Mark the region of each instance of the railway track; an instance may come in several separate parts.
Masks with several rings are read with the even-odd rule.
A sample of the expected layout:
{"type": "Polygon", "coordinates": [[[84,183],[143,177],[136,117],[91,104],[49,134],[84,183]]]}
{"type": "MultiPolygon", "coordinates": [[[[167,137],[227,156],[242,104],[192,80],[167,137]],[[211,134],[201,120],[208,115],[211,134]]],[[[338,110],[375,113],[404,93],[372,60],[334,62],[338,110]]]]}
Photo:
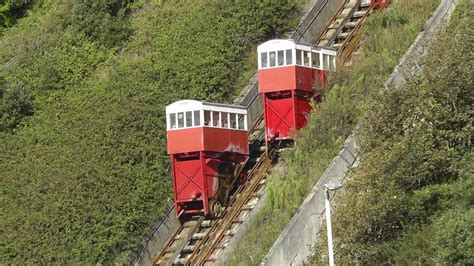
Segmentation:
{"type": "Polygon", "coordinates": [[[265,177],[272,165],[272,160],[264,153],[262,153],[255,165],[250,171],[249,175],[250,177],[247,185],[241,186],[229,206],[225,211],[223,218],[217,221],[203,240],[194,248],[190,258],[186,261],[185,265],[204,265],[211,264],[216,261],[221,251],[224,249],[228,242],[237,231],[250,212],[255,206],[259,199],[263,194],[265,187],[266,181],[265,177]]]}
{"type": "Polygon", "coordinates": [[[334,48],[337,50],[338,57],[338,61],[345,63],[350,59],[359,46],[363,36],[362,26],[363,26],[367,18],[373,11],[371,7],[370,2],[358,0],[349,0],[344,3],[336,13],[328,27],[323,31],[321,35],[316,38],[313,43],[315,45],[324,46],[334,48]]]}

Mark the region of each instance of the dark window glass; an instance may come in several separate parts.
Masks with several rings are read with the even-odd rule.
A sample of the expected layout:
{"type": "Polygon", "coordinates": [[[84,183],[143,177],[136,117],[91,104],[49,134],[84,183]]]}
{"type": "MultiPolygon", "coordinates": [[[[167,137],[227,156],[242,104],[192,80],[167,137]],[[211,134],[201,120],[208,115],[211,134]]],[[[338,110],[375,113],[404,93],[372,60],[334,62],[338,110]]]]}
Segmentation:
{"type": "Polygon", "coordinates": [[[261,53],[261,66],[262,68],[266,68],[267,66],[267,53],[265,52],[263,53],[261,53]]]}
{"type": "Polygon", "coordinates": [[[310,52],[307,51],[303,51],[304,66],[308,66],[308,67],[310,66],[309,57],[310,52]]]}
{"type": "Polygon", "coordinates": [[[313,52],[312,55],[312,67],[319,68],[320,68],[320,54],[315,52],[313,52]]]}
{"type": "Polygon", "coordinates": [[[302,65],[302,56],[301,58],[302,51],[297,49],[296,52],[296,64],[298,65],[302,65]]]}
{"type": "Polygon", "coordinates": [[[245,129],[244,124],[245,123],[244,119],[244,115],[242,114],[238,114],[238,129],[244,130],[245,129]]]}
{"type": "Polygon", "coordinates": [[[192,124],[192,111],[187,111],[185,114],[185,119],[186,123],[185,125],[186,127],[190,127],[194,126],[192,124]]]}
{"type": "Polygon", "coordinates": [[[274,52],[269,52],[270,62],[270,67],[274,67],[276,64],[276,53],[274,52]]]}
{"type": "Polygon", "coordinates": [[[170,129],[172,129],[176,128],[176,115],[177,114],[173,113],[171,114],[170,115],[170,129]]]}
{"type": "Polygon", "coordinates": [[[289,65],[293,64],[292,59],[292,50],[290,49],[285,51],[286,57],[286,63],[284,64],[289,65]]]}
{"type": "Polygon", "coordinates": [[[204,125],[206,126],[210,126],[211,124],[211,112],[206,110],[204,112],[204,125]]]}
{"type": "Polygon", "coordinates": [[[216,127],[220,127],[220,125],[219,112],[213,111],[212,114],[213,122],[213,126],[216,127]]]}
{"type": "Polygon", "coordinates": [[[228,122],[228,113],[224,112],[222,112],[221,115],[221,125],[223,128],[227,128],[229,127],[228,122]]]}
{"type": "Polygon", "coordinates": [[[284,64],[284,59],[285,59],[284,55],[284,51],[279,51],[277,52],[278,56],[278,66],[283,66],[284,64]]]}
{"type": "Polygon", "coordinates": [[[331,62],[330,55],[324,54],[323,55],[323,69],[326,70],[331,70],[331,62]]]}
{"type": "Polygon", "coordinates": [[[336,57],[332,55],[330,57],[330,69],[331,71],[335,71],[336,69],[336,57]]]}
{"type": "Polygon", "coordinates": [[[230,122],[231,128],[236,129],[237,129],[237,125],[236,120],[237,122],[236,118],[236,114],[232,114],[231,112],[230,117],[230,122]]]}
{"type": "Polygon", "coordinates": [[[181,112],[179,113],[178,114],[178,128],[183,128],[184,126],[184,114],[185,113],[181,112]]]}
{"type": "Polygon", "coordinates": [[[200,126],[200,111],[195,111],[193,112],[194,114],[194,126],[200,126]]]}

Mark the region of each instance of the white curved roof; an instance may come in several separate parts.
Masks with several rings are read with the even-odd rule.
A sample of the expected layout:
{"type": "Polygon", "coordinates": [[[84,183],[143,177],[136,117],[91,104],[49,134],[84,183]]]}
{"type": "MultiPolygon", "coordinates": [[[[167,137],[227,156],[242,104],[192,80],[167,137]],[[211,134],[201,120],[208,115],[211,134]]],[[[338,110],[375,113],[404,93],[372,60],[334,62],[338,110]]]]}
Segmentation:
{"type": "Polygon", "coordinates": [[[186,111],[201,110],[203,109],[203,103],[199,101],[193,100],[180,100],[171,104],[166,107],[166,114],[186,111]]]}
{"type": "Polygon", "coordinates": [[[259,45],[257,49],[260,54],[260,52],[271,51],[282,50],[291,49],[295,49],[296,47],[296,43],[291,39],[273,39],[275,40],[270,40],[263,43],[259,45]]]}
{"type": "Polygon", "coordinates": [[[226,112],[236,113],[243,114],[247,114],[247,110],[245,106],[226,104],[214,103],[204,102],[193,100],[180,100],[171,104],[166,107],[166,114],[181,112],[189,111],[202,110],[208,110],[226,112]]]}

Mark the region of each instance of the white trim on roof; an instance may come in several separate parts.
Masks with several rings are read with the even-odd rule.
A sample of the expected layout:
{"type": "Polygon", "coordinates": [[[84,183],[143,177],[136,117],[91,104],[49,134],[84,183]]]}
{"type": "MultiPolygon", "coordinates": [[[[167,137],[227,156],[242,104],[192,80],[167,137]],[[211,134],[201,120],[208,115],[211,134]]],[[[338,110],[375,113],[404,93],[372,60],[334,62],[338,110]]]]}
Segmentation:
{"type": "Polygon", "coordinates": [[[203,108],[203,103],[199,101],[193,100],[180,100],[171,104],[166,107],[166,114],[173,113],[188,111],[198,110],[202,110],[203,108]]]}
{"type": "Polygon", "coordinates": [[[264,69],[296,65],[330,71],[334,71],[336,67],[336,59],[337,51],[332,48],[295,43],[295,41],[290,39],[288,40],[276,39],[274,40],[270,40],[259,45],[257,49],[258,55],[258,69],[264,69]]]}
{"type": "Polygon", "coordinates": [[[259,45],[257,49],[258,53],[264,52],[281,50],[290,49],[295,49],[296,47],[294,40],[288,39],[289,40],[279,39],[273,39],[275,40],[270,40],[259,45]]]}
{"type": "MultiPolygon", "coordinates": [[[[247,121],[247,111],[246,107],[238,105],[234,105],[202,102],[193,100],[180,100],[171,104],[166,107],[166,118],[167,130],[176,130],[199,127],[208,127],[227,128],[233,130],[248,130],[247,121]],[[210,111],[210,113],[217,113],[219,116],[219,124],[220,122],[222,113],[226,113],[228,117],[224,120],[227,122],[227,126],[215,125],[217,126],[207,125],[206,126],[204,112],[206,111],[210,111]],[[232,126],[230,122],[231,118],[231,114],[233,114],[234,122],[239,121],[237,118],[241,116],[243,120],[243,126],[233,123],[232,126]]],[[[211,122],[213,118],[211,117],[211,121],[206,122],[211,122]]]]}

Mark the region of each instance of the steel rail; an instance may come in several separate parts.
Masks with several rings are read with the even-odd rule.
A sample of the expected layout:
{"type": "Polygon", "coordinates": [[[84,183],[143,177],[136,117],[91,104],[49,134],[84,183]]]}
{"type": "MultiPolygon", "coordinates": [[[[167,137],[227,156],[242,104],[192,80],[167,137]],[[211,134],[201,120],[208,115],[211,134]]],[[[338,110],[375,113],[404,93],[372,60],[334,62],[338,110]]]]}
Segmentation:
{"type": "Polygon", "coordinates": [[[338,56],[342,60],[342,64],[348,61],[352,56],[359,46],[363,36],[362,26],[364,25],[369,15],[373,12],[373,8],[369,6],[369,8],[363,17],[362,17],[358,20],[358,24],[354,28],[349,35],[344,41],[339,49],[341,51],[338,56]]]}
{"type": "Polygon", "coordinates": [[[192,218],[188,221],[184,222],[176,232],[172,236],[168,241],[167,244],[163,250],[159,255],[155,261],[153,265],[171,265],[181,252],[190,238],[197,230],[205,218],[202,216],[196,220],[192,218]]]}
{"type": "MultiPolygon", "coordinates": [[[[272,161],[264,152],[257,159],[255,164],[250,171],[248,175],[248,180],[245,185],[240,185],[229,203],[228,207],[223,211],[222,218],[215,220],[210,229],[200,232],[204,236],[191,246],[192,254],[183,260],[185,265],[194,265],[197,260],[206,260],[223,237],[228,228],[236,219],[242,209],[259,187],[263,178],[271,167],[272,161]],[[212,246],[207,244],[212,242],[212,246]],[[204,256],[200,254],[205,254],[204,256]]],[[[172,265],[186,250],[187,245],[195,233],[197,233],[201,223],[196,224],[186,232],[186,236],[180,236],[187,225],[185,222],[170,240],[165,249],[155,261],[154,265],[172,265]],[[179,243],[175,244],[179,239],[179,243]],[[169,251],[174,247],[174,250],[169,251]],[[173,254],[167,256],[167,254],[173,254]]]]}
{"type": "MultiPolygon", "coordinates": [[[[339,26],[331,37],[332,38],[329,38],[327,45],[329,46],[333,44],[337,39],[339,34],[343,31],[345,25],[350,21],[352,17],[357,11],[361,3],[361,1],[359,0],[351,9],[344,19],[341,22],[340,28],[339,26]]],[[[345,5],[343,5],[343,9],[341,10],[344,10],[345,5]]],[[[335,16],[337,17],[340,13],[335,16]]]]}
{"type": "Polygon", "coordinates": [[[317,44],[321,41],[322,37],[326,35],[327,33],[331,28],[331,26],[336,19],[337,21],[337,16],[343,11],[346,4],[345,1],[341,6],[335,13],[335,14],[326,27],[312,43],[314,45],[319,45],[317,44]]]}
{"type": "MultiPolygon", "coordinates": [[[[239,200],[239,202],[232,205],[233,209],[226,213],[225,218],[213,226],[215,226],[206,237],[205,241],[201,242],[201,246],[196,249],[192,256],[185,265],[204,265],[215,260],[212,256],[225,236],[231,231],[231,227],[239,217],[242,209],[249,200],[250,200],[252,193],[243,193],[243,198],[239,200]],[[205,247],[202,243],[206,243],[205,247]]],[[[340,58],[345,61],[348,60],[361,41],[362,35],[361,27],[365,24],[367,16],[371,13],[372,9],[370,6],[362,18],[358,18],[356,27],[354,27],[348,37],[344,41],[339,50],[346,56],[340,58]],[[352,48],[347,52],[346,52],[348,48],[352,48]]],[[[265,161],[261,164],[255,165],[254,172],[252,177],[253,183],[247,190],[254,192],[256,187],[270,169],[272,165],[269,157],[264,157],[265,161]]],[[[346,23],[350,22],[351,18],[359,9],[360,0],[357,5],[350,11],[338,29],[330,39],[332,41],[336,40],[337,36],[342,30],[346,23]]],[[[344,9],[344,4],[338,11],[333,19],[336,19],[339,13],[344,9]]],[[[331,27],[330,23],[327,28],[331,27]]],[[[322,38],[322,34],[318,39],[322,38]]]]}

